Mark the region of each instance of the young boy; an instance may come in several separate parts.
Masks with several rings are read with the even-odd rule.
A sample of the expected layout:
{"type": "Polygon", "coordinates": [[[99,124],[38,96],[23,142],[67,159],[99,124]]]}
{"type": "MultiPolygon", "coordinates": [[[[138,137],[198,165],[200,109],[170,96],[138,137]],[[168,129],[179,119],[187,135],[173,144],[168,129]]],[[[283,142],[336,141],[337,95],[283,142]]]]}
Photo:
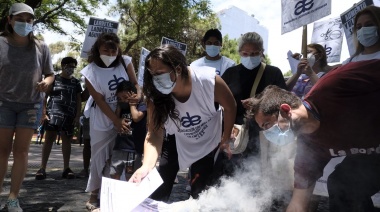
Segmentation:
{"type": "Polygon", "coordinates": [[[118,104],[115,112],[118,116],[127,120],[130,124],[130,131],[124,132],[117,135],[112,155],[110,175],[114,179],[119,179],[125,169],[125,174],[127,181],[135,170],[141,166],[142,157],[144,142],[146,134],[146,105],[141,99],[137,104],[129,100],[134,98],[137,92],[135,87],[130,81],[123,81],[117,86],[116,95],[118,99],[118,104]]]}

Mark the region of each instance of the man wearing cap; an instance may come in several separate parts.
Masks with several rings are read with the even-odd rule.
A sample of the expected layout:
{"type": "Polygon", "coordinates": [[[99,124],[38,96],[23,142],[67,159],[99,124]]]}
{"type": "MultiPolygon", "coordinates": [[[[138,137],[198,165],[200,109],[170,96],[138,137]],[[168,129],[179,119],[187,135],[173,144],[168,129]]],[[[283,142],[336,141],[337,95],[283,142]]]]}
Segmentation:
{"type": "Polygon", "coordinates": [[[71,179],[75,178],[73,171],[69,168],[69,164],[71,151],[71,141],[73,137],[75,125],[79,122],[81,107],[81,96],[82,88],[79,80],[72,76],[77,65],[77,60],[71,57],[64,57],[61,62],[62,72],[55,76],[55,80],[47,93],[45,100],[49,97],[49,100],[47,104],[43,104],[43,112],[42,121],[45,121],[45,141],[42,150],[42,159],[41,166],[35,177],[36,180],[42,180],[46,178],[46,169],[47,163],[52,147],[52,146],[59,132],[62,139],[62,151],[64,163],[62,178],[71,179]]]}
{"type": "Polygon", "coordinates": [[[23,211],[19,204],[18,195],[27,170],[29,146],[35,130],[39,125],[42,103],[45,93],[54,80],[54,74],[49,49],[47,45],[37,39],[33,34],[33,25],[35,17],[33,9],[27,5],[22,3],[15,3],[10,8],[4,32],[0,34],[0,142],[0,192],[3,185],[4,179],[8,169],[8,162],[11,151],[13,154],[13,162],[11,174],[11,182],[10,191],[6,205],[9,212],[19,212],[23,211]]]}

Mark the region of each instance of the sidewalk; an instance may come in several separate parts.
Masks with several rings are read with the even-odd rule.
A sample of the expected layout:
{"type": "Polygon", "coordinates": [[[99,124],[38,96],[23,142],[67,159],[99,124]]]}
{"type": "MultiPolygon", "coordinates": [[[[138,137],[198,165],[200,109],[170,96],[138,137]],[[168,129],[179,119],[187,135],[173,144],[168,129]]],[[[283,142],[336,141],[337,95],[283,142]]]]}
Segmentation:
{"type": "MultiPolygon", "coordinates": [[[[47,178],[41,181],[35,180],[35,174],[40,167],[41,157],[42,145],[35,144],[35,138],[33,138],[30,148],[28,168],[27,173],[20,192],[19,198],[21,207],[23,208],[24,212],[29,212],[62,211],[66,212],[71,211],[79,212],[86,211],[85,204],[89,198],[89,194],[84,191],[87,184],[87,178],[79,178],[68,180],[61,177],[63,169],[63,161],[61,151],[61,145],[54,144],[50,155],[47,167],[47,178]]],[[[83,145],[73,144],[72,149],[70,164],[71,169],[76,173],[78,173],[83,169],[82,154],[83,145]]],[[[182,174],[179,178],[179,183],[174,185],[172,194],[170,200],[172,202],[180,201],[188,199],[188,195],[185,190],[187,181],[182,174]]],[[[4,182],[3,192],[0,196],[0,200],[2,207],[5,203],[10,187],[10,171],[13,161],[12,155],[11,154],[7,175],[4,182]]],[[[7,210],[0,210],[2,212],[7,210]]]]}

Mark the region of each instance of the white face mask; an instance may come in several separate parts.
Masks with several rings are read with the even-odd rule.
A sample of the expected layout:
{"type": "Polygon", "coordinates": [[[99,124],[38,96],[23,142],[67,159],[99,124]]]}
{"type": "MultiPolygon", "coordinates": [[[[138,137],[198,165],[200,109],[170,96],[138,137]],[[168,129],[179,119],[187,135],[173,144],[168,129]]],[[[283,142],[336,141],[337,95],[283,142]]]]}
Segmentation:
{"type": "Polygon", "coordinates": [[[293,132],[290,128],[283,132],[278,125],[277,123],[270,128],[264,131],[263,132],[264,136],[271,142],[280,146],[282,146],[292,142],[295,141],[295,136],[293,132]]]}
{"type": "Polygon", "coordinates": [[[257,67],[261,62],[261,56],[247,57],[245,57],[241,56],[241,59],[240,59],[243,66],[248,69],[251,70],[257,67]]]}
{"type": "Polygon", "coordinates": [[[107,67],[108,67],[116,60],[117,56],[116,56],[100,55],[100,57],[103,62],[106,66],[107,67]]]}
{"type": "Polygon", "coordinates": [[[215,57],[215,56],[219,55],[220,51],[221,46],[220,48],[220,46],[210,45],[206,45],[206,51],[207,55],[211,57],[215,57]]]}
{"type": "Polygon", "coordinates": [[[307,58],[308,63],[310,67],[314,66],[316,59],[315,60],[315,55],[312,53],[308,53],[307,58]]]}
{"type": "Polygon", "coordinates": [[[365,47],[369,47],[377,43],[379,38],[378,31],[378,27],[376,26],[371,26],[367,27],[363,27],[357,31],[357,38],[360,43],[365,47]]]}
{"type": "Polygon", "coordinates": [[[177,82],[172,82],[170,76],[171,72],[167,73],[166,73],[158,75],[153,76],[153,83],[157,90],[163,94],[167,94],[171,93],[176,83],[177,82]]]}

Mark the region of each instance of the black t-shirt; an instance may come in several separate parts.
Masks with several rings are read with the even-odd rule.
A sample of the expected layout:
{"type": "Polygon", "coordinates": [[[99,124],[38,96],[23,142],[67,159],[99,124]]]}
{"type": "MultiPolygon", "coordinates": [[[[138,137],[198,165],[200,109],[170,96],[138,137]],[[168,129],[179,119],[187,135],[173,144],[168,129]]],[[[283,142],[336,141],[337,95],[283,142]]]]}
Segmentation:
{"type": "Polygon", "coordinates": [[[55,80],[54,80],[51,92],[49,94],[49,101],[47,105],[47,112],[50,118],[49,123],[55,125],[63,126],[64,125],[72,125],[72,124],[77,112],[77,95],[82,92],[82,88],[79,80],[73,77],[69,79],[64,78],[59,75],[55,75],[55,80]]]}
{"type": "MultiPolygon", "coordinates": [[[[114,145],[114,150],[124,150],[134,152],[134,151],[138,153],[139,154],[143,154],[143,149],[146,133],[147,132],[146,125],[146,104],[142,102],[140,102],[137,106],[137,110],[142,112],[145,114],[143,118],[138,122],[136,122],[132,121],[131,125],[132,131],[132,135],[122,134],[118,134],[116,138],[115,147],[114,145]]],[[[128,104],[119,105],[121,108],[121,114],[120,112],[121,117],[125,114],[130,114],[130,108],[128,104]]]]}
{"type": "MultiPolygon", "coordinates": [[[[243,119],[246,113],[245,109],[242,104],[241,101],[249,98],[252,87],[259,69],[261,65],[260,65],[252,70],[247,69],[241,64],[234,66],[227,69],[222,76],[222,78],[226,83],[230,89],[234,97],[237,104],[237,111],[236,115],[235,124],[243,124],[243,119]]],[[[266,65],[261,79],[256,90],[256,94],[261,92],[269,85],[276,85],[281,88],[286,89],[285,81],[282,73],[280,69],[276,67],[270,65],[266,65]]]]}

